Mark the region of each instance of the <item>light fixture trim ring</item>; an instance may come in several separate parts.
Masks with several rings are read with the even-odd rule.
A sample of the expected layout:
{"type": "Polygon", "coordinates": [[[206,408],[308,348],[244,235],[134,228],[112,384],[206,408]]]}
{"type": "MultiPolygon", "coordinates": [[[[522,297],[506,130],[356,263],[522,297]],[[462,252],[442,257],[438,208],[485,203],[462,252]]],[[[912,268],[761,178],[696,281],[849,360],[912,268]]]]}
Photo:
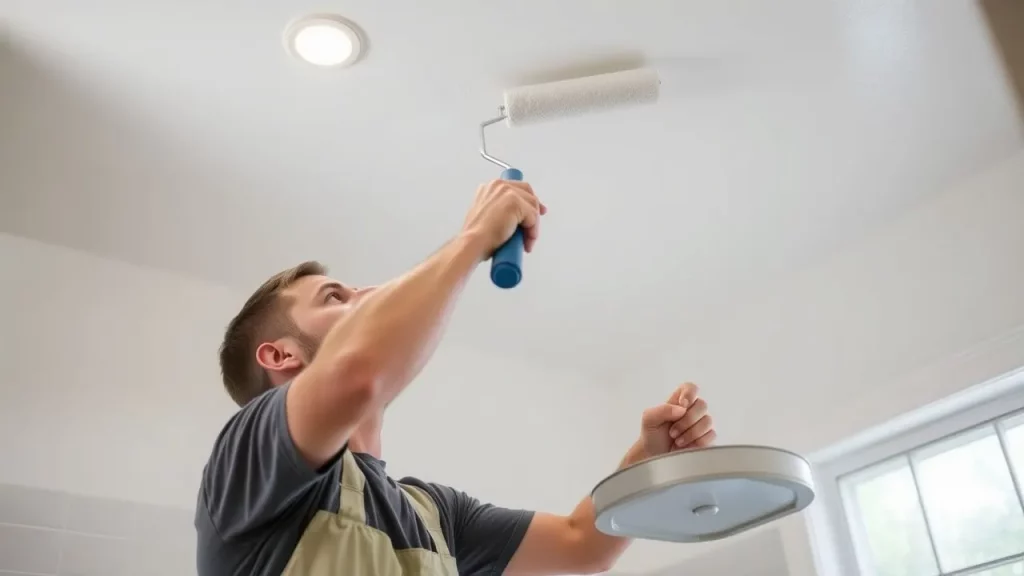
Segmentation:
{"type": "Polygon", "coordinates": [[[351,66],[362,59],[365,54],[366,41],[362,30],[352,21],[335,14],[323,13],[317,13],[303,16],[295,19],[286,27],[283,37],[284,46],[287,52],[297,59],[309,65],[322,68],[343,68],[351,66]],[[338,62],[329,64],[319,64],[310,60],[299,51],[296,46],[296,41],[300,33],[304,30],[315,26],[327,26],[340,31],[346,35],[351,43],[352,50],[348,56],[338,62]]]}

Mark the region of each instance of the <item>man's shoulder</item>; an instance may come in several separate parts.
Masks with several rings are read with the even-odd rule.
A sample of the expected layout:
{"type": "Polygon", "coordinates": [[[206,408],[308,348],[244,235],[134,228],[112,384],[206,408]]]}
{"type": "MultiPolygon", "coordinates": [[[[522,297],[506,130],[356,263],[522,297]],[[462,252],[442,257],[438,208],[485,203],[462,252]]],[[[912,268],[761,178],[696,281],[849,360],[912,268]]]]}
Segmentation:
{"type": "Polygon", "coordinates": [[[285,388],[282,387],[266,391],[235,411],[221,427],[212,444],[202,475],[205,480],[211,475],[220,473],[221,461],[233,461],[240,452],[272,448],[265,442],[260,442],[253,437],[261,433],[271,433],[277,419],[283,417],[285,388]]]}
{"type": "Polygon", "coordinates": [[[447,485],[425,481],[415,477],[404,477],[397,481],[400,485],[409,486],[426,493],[434,503],[437,508],[443,525],[454,529],[460,508],[464,505],[465,494],[447,485]]]}
{"type": "Polygon", "coordinates": [[[408,476],[397,480],[398,484],[415,488],[427,493],[439,506],[450,506],[455,499],[458,491],[446,485],[425,481],[415,477],[408,476]]]}
{"type": "Polygon", "coordinates": [[[275,411],[284,408],[285,397],[287,390],[287,386],[282,386],[265,391],[234,411],[225,422],[217,436],[217,443],[222,442],[226,436],[230,436],[233,431],[242,431],[253,424],[262,417],[273,416],[275,411]]]}

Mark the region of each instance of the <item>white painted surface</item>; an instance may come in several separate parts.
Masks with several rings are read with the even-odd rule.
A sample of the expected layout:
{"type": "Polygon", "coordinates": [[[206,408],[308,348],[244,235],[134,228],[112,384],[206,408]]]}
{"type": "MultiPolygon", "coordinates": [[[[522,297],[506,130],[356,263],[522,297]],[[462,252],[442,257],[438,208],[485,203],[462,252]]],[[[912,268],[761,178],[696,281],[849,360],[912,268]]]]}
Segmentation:
{"type": "Polygon", "coordinates": [[[0,468],[0,481],[88,495],[153,503],[194,506],[199,473],[214,439],[234,406],[220,389],[216,352],[223,329],[242,295],[162,270],[146,269],[7,235],[0,235],[0,264],[5,281],[0,284],[0,323],[4,340],[0,352],[6,383],[0,389],[0,449],[5,465],[0,468]]]}
{"type": "MultiPolygon", "coordinates": [[[[219,4],[5,0],[0,41],[0,193],[1,323],[6,384],[0,390],[0,458],[0,480],[164,503],[190,503],[199,466],[231,406],[218,386],[214,353],[222,328],[252,287],[272,271],[310,257],[324,259],[342,278],[360,283],[384,280],[426,255],[456,229],[474,185],[496,173],[475,155],[477,123],[492,114],[503,87],[603,64],[655,63],[667,81],[659,107],[496,133],[491,146],[520,166],[551,206],[542,246],[528,259],[524,286],[506,294],[475,277],[438,361],[396,406],[386,432],[386,451],[396,471],[432,475],[506,503],[568,510],[617,460],[635,434],[639,412],[684,378],[700,381],[713,406],[723,441],[762,441],[809,452],[1024,363],[1012,336],[1024,323],[1024,140],[1009,92],[974,4],[951,0],[889,3],[729,0],[721,2],[571,2],[354,4],[342,7],[371,37],[366,60],[343,74],[317,74],[292,62],[280,47],[280,31],[299,6],[283,0],[219,4]],[[555,475],[518,474],[523,458],[555,475]]],[[[619,567],[631,571],[654,570],[706,549],[636,545],[619,567]]],[[[800,542],[785,540],[790,566],[801,565],[800,542]]]]}
{"type": "Polygon", "coordinates": [[[0,184],[9,198],[0,229],[248,289],[273,270],[312,256],[327,260],[344,277],[359,283],[382,281],[422,258],[455,231],[477,183],[499,172],[477,156],[477,125],[493,115],[505,86],[645,62],[660,69],[665,83],[660,105],[514,130],[496,128],[491,148],[520,166],[551,207],[543,242],[528,260],[524,285],[513,293],[499,293],[480,281],[470,289],[458,337],[501,354],[546,355],[570,368],[604,372],[686,341],[676,327],[766,278],[825,261],[830,253],[1008,155],[1023,144],[1016,109],[976,7],[954,0],[887,3],[733,0],[714,2],[576,0],[556,6],[537,0],[505,5],[459,2],[337,5],[366,31],[370,46],[364,62],[342,73],[314,70],[293,61],[281,47],[281,30],[304,7],[286,0],[245,3],[6,0],[2,64],[7,88],[0,184]]]}
{"type": "Polygon", "coordinates": [[[940,363],[955,363],[961,353],[974,353],[1024,328],[1024,301],[1020,289],[1024,275],[1024,150],[957,186],[930,203],[842,251],[823,264],[767,286],[755,294],[734,300],[728,310],[698,327],[708,330],[663,358],[660,368],[662,378],[685,371],[702,380],[712,398],[725,400],[719,412],[726,440],[757,438],[808,452],[827,446],[868,427],[1024,364],[1024,348],[991,367],[999,371],[978,374],[974,381],[938,380],[928,370],[940,363]]]}
{"type": "Polygon", "coordinates": [[[192,509],[149,505],[0,483],[0,576],[187,576],[196,574],[194,517],[192,509]]]}

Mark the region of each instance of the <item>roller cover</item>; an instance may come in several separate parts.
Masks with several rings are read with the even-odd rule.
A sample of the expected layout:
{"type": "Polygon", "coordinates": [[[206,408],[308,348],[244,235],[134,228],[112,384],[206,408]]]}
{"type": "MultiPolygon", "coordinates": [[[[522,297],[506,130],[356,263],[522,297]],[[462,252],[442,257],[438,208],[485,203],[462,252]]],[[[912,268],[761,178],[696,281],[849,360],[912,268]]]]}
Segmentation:
{"type": "Polygon", "coordinates": [[[651,69],[637,69],[509,89],[504,94],[505,110],[508,126],[516,126],[601,111],[614,108],[654,103],[658,99],[660,82],[657,72],[651,69]]]}

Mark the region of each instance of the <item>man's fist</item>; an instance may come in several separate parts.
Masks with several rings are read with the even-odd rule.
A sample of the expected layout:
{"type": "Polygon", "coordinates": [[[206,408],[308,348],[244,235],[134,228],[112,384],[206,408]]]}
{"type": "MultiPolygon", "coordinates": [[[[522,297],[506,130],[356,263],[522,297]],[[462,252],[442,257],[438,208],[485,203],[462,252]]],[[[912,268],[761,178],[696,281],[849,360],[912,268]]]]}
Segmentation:
{"type": "Polygon", "coordinates": [[[517,181],[493,180],[479,187],[474,201],[465,220],[463,232],[479,237],[484,241],[485,258],[489,256],[513,235],[517,227],[522,227],[524,232],[524,248],[527,253],[531,251],[539,235],[540,216],[546,213],[547,209],[538,199],[528,183],[517,181]]]}
{"type": "Polygon", "coordinates": [[[655,406],[644,411],[642,418],[641,440],[647,457],[654,457],[671,451],[710,446],[716,438],[716,434],[706,401],[698,396],[699,388],[690,382],[678,387],[665,403],[655,406]]]}

